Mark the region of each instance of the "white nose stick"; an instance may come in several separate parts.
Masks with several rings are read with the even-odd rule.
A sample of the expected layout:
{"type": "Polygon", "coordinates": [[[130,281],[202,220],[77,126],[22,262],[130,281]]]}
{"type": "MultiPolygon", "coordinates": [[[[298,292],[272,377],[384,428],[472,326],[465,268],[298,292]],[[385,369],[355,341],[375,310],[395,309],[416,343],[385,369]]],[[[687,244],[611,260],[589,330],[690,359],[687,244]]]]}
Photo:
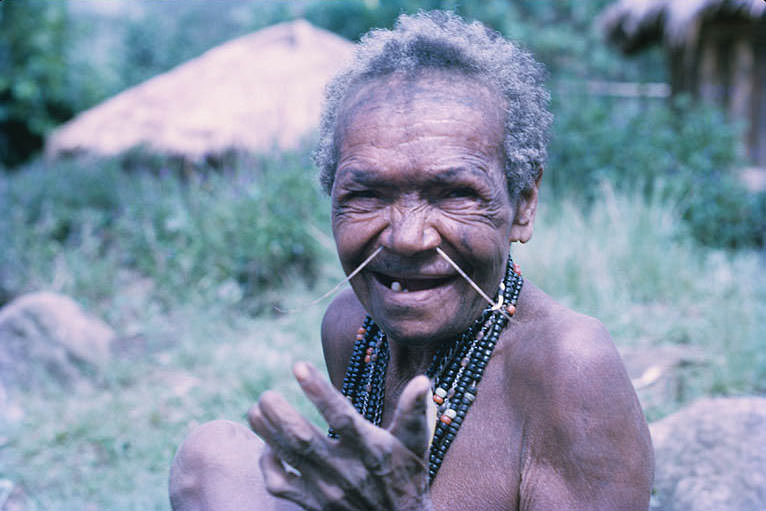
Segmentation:
{"type": "Polygon", "coordinates": [[[401,283],[397,281],[393,281],[391,284],[391,290],[398,292],[402,291],[402,287],[401,283]]]}

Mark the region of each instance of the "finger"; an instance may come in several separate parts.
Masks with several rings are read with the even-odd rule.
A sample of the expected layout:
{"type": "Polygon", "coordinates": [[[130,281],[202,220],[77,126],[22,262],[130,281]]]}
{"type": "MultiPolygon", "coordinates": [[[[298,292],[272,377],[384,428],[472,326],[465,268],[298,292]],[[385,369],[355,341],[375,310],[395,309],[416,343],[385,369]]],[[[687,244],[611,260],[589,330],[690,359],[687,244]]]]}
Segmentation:
{"type": "Polygon", "coordinates": [[[267,446],[264,451],[259,461],[260,466],[264,479],[265,486],[268,492],[273,496],[291,501],[308,510],[320,510],[318,503],[306,489],[304,482],[301,477],[287,470],[280,459],[273,450],[267,446]]]}
{"type": "Polygon", "coordinates": [[[293,368],[294,374],[303,391],[325,419],[330,427],[342,436],[358,436],[359,428],[365,428],[368,424],[345,397],[325,379],[314,366],[306,362],[297,362],[293,368]]]}
{"type": "MultiPolygon", "coordinates": [[[[324,434],[300,415],[278,394],[268,390],[251,409],[247,415],[253,429],[274,452],[271,458],[262,458],[262,463],[269,463],[274,475],[274,490],[294,492],[295,487],[285,487],[286,482],[300,485],[304,495],[311,496],[315,503],[333,499],[337,497],[332,491],[342,487],[343,479],[339,476],[343,471],[339,469],[339,464],[344,464],[345,460],[329,450],[329,444],[336,442],[327,438],[324,434]],[[290,469],[283,466],[282,460],[297,470],[300,475],[299,479],[289,478],[290,469]],[[323,479],[336,480],[338,484],[329,484],[325,489],[323,479]],[[277,460],[279,466],[274,465],[273,457],[277,460]]],[[[287,494],[285,498],[304,505],[294,494],[287,494]]],[[[317,508],[323,507],[316,503],[317,508]]]]}
{"type": "Polygon", "coordinates": [[[248,416],[252,429],[284,459],[299,470],[308,463],[312,463],[326,455],[325,437],[324,433],[317,428],[302,416],[279,394],[268,390],[251,409],[248,416]]]}
{"type": "Polygon", "coordinates": [[[430,384],[426,376],[420,375],[410,381],[403,391],[398,403],[392,423],[389,429],[390,433],[397,438],[409,449],[419,457],[424,457],[428,446],[430,431],[427,416],[427,400],[429,396],[430,384]]]}

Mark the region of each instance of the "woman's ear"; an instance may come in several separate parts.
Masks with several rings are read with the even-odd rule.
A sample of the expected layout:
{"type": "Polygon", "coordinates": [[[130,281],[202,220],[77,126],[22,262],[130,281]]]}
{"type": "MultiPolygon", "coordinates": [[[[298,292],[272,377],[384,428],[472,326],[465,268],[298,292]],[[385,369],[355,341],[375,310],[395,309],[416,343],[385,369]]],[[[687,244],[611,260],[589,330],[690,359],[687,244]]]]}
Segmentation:
{"type": "Polygon", "coordinates": [[[542,177],[543,171],[542,166],[538,175],[532,187],[521,194],[518,199],[513,223],[511,227],[511,231],[510,242],[517,242],[525,243],[532,237],[538,199],[538,194],[540,181],[542,177]]]}

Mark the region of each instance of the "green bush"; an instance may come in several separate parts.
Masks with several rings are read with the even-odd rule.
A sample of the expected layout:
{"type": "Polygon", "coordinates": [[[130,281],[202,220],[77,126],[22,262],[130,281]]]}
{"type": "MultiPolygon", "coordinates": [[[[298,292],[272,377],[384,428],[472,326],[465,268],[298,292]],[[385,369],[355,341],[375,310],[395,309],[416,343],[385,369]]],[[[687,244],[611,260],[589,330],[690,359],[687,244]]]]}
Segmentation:
{"type": "Polygon", "coordinates": [[[632,101],[595,97],[571,91],[555,96],[553,107],[556,117],[548,167],[544,181],[555,197],[578,196],[588,203],[597,195],[600,183],[608,181],[619,191],[631,192],[638,190],[648,197],[658,194],[678,204],[680,213],[697,239],[709,245],[734,247],[762,245],[764,230],[764,196],[755,196],[747,192],[731,172],[741,163],[737,151],[738,129],[726,120],[721,112],[715,108],[693,104],[687,97],[680,97],[671,104],[654,100],[632,101]]]}
{"type": "Polygon", "coordinates": [[[159,299],[170,303],[198,296],[206,302],[220,300],[258,306],[257,296],[265,289],[279,285],[286,274],[295,270],[310,280],[315,271],[316,242],[309,229],[318,221],[320,197],[306,151],[263,157],[241,155],[231,167],[215,171],[204,167],[186,177],[176,171],[172,160],[155,157],[143,169],[124,172],[124,159],[67,161],[48,165],[40,161],[4,178],[0,191],[0,237],[8,241],[0,252],[0,286],[6,298],[31,288],[58,286],[67,291],[76,291],[92,302],[114,294],[119,269],[130,270],[152,280],[159,299]]]}
{"type": "Polygon", "coordinates": [[[694,187],[682,201],[683,218],[689,226],[694,237],[706,245],[736,248],[750,246],[766,247],[766,193],[751,193],[745,190],[740,182],[730,175],[719,176],[718,182],[696,182],[694,187]]]}
{"type": "Polygon", "coordinates": [[[72,107],[68,96],[67,69],[64,53],[69,41],[66,27],[68,15],[66,3],[60,2],[47,2],[43,0],[28,0],[24,2],[12,1],[0,4],[0,166],[15,165],[21,162],[41,146],[44,135],[56,124],[72,116],[72,107]]]}

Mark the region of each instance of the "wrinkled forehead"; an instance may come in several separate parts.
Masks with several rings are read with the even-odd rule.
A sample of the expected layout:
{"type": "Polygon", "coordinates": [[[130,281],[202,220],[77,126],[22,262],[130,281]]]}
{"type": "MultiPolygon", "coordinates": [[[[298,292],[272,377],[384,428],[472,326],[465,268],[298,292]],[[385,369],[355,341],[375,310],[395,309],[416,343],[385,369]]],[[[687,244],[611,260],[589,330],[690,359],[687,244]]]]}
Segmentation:
{"type": "Polygon", "coordinates": [[[340,148],[348,130],[358,128],[360,118],[368,124],[379,118],[382,122],[392,115],[412,118],[412,122],[434,113],[449,109],[457,115],[465,115],[474,118],[487,134],[497,141],[502,142],[505,119],[505,101],[496,89],[474,77],[455,71],[433,70],[420,71],[410,73],[399,72],[366,80],[351,87],[344,99],[339,110],[335,132],[336,148],[340,148]]]}

